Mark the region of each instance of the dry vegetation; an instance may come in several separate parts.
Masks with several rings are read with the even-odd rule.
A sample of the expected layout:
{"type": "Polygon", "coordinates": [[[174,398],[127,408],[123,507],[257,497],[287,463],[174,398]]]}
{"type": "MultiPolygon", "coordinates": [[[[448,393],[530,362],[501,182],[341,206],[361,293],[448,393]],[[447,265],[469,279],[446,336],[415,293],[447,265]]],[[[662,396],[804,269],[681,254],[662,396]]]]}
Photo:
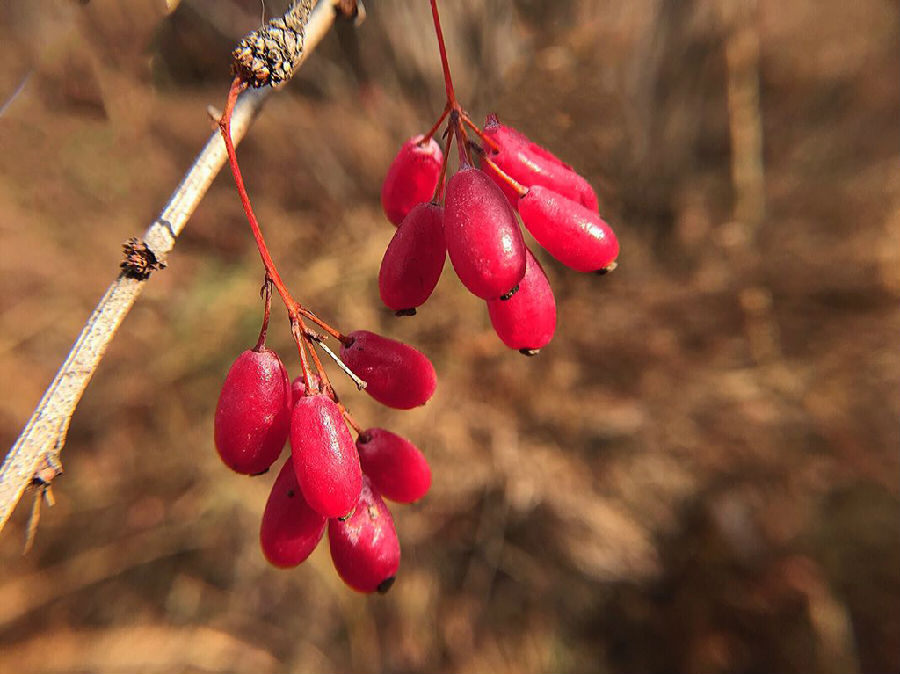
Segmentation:
{"type": "MultiPolygon", "coordinates": [[[[220,465],[212,447],[212,417],[218,388],[232,358],[256,339],[260,268],[229,177],[222,175],[115,341],[73,420],[55,509],[45,512],[33,552],[20,556],[28,506],[22,506],[0,541],[0,672],[551,671],[897,671],[900,666],[900,537],[898,533],[900,221],[898,7],[887,0],[759,0],[759,21],[749,29],[727,12],[738,0],[445,2],[445,22],[460,93],[475,117],[492,110],[566,157],[592,180],[624,246],[620,269],[605,279],[581,276],[545,261],[560,302],[557,340],[535,360],[506,351],[492,333],[485,311],[448,273],[417,319],[397,319],[379,307],[374,276],[392,229],[379,212],[380,175],[400,142],[440,112],[442,87],[425,3],[373,1],[356,50],[347,35],[331,36],[288,89],[271,100],[238,153],[274,253],[295,293],[346,331],[365,326],[413,342],[433,357],[441,379],[435,400],[411,414],[387,411],[342,387],[357,417],[413,437],[432,459],[436,480],[431,496],[415,507],[394,509],[405,550],[399,581],[386,597],[362,597],[342,587],[323,548],[292,573],[267,568],[257,548],[257,527],[270,479],[235,477],[220,465]],[[752,153],[755,128],[763,132],[762,162],[752,153]],[[745,97],[759,74],[760,102],[745,97]],[[759,35],[758,71],[751,53],[759,35]]],[[[5,98],[30,71],[25,88],[0,119],[0,446],[10,446],[89,311],[116,271],[120,243],[149,223],[211,130],[205,110],[226,96],[228,48],[260,17],[255,0],[186,0],[165,20],[157,2],[14,0],[0,4],[0,97],[5,98]]],[[[288,331],[272,329],[275,348],[291,353],[288,331]]]]}

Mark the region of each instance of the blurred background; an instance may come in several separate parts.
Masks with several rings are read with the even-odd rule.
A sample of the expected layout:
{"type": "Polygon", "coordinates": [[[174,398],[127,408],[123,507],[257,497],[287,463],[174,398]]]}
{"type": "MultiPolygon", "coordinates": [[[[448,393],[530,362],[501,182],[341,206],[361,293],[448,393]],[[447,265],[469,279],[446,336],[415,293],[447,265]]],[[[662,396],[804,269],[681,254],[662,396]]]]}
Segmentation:
{"type": "MultiPolygon", "coordinates": [[[[222,467],[212,445],[212,419],[219,387],[233,358],[256,342],[261,268],[229,174],[221,175],[120,331],[73,419],[54,508],[44,510],[33,551],[21,554],[32,497],[28,494],[0,539],[0,672],[502,671],[507,672],[879,672],[900,670],[900,351],[900,21],[897,2],[882,0],[586,0],[444,1],[442,15],[459,96],[476,120],[493,111],[587,175],[623,245],[619,270],[608,276],[579,275],[541,256],[558,297],[557,338],[534,360],[507,350],[493,334],[485,309],[449,272],[416,318],[397,318],[380,306],[375,277],[393,229],[379,209],[380,180],[402,140],[429,127],[443,107],[443,86],[427,1],[371,0],[364,25],[333,32],[285,90],[271,98],[238,151],[250,192],[282,274],[299,298],[345,332],[364,327],[411,342],[433,358],[441,384],[428,406],[406,413],[387,411],[339,380],[344,399],[363,424],[387,427],[414,440],[431,459],[435,486],[421,504],[393,509],[404,551],[398,582],[386,596],[355,595],[335,576],[325,544],[304,565],[287,573],[267,566],[257,546],[259,521],[273,475],[245,479],[222,467]]],[[[124,239],[144,232],[212,130],[206,108],[224,103],[232,44],[261,21],[257,0],[184,0],[169,13],[163,0],[5,0],[0,9],[0,202],[0,447],[10,447],[100,295],[117,273],[124,239]]],[[[299,372],[285,321],[275,320],[269,336],[293,375],[299,372]]],[[[286,4],[267,1],[268,17],[286,4]]]]}

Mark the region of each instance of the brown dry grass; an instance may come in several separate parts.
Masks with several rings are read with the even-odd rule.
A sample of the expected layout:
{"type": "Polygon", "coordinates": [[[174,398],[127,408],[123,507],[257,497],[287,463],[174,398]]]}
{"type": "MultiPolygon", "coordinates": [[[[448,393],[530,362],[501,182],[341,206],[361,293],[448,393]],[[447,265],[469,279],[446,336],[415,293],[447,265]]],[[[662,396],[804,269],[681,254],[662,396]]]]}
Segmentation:
{"type": "MultiPolygon", "coordinates": [[[[440,375],[439,392],[427,407],[407,414],[386,411],[344,388],[357,417],[413,437],[432,459],[436,485],[423,504],[394,510],[404,547],[401,576],[387,597],[359,597],[341,586],[322,547],[298,570],[280,573],[263,563],[255,538],[269,479],[235,478],[220,465],[210,442],[216,390],[232,358],[255,339],[260,271],[230,178],[220,178],[116,340],[74,418],[55,509],[45,512],[33,553],[19,556],[28,507],[22,507],[0,541],[0,671],[54,672],[315,671],[897,671],[900,636],[898,320],[900,238],[898,10],[894,2],[759,1],[759,106],[728,98],[728,81],[741,92],[753,78],[731,0],[597,2],[446,2],[444,10],[458,85],[473,115],[492,111],[551,147],[591,179],[624,244],[620,270],[600,280],[545,263],[558,295],[561,325],[554,343],[533,361],[506,351],[492,333],[483,308],[448,274],[417,319],[398,320],[379,307],[374,274],[392,230],[378,211],[379,179],[398,144],[438,113],[442,88],[425,3],[372,2],[355,67],[332,36],[288,90],[272,99],[239,152],[252,196],[284,275],[303,300],[347,331],[363,326],[411,341],[431,355],[440,375]],[[753,127],[763,130],[762,164],[753,168],[753,127]],[[751,177],[731,180],[733,161],[751,177]]],[[[0,120],[0,443],[9,447],[118,263],[120,242],[145,228],[211,129],[204,110],[226,94],[228,48],[258,17],[257,2],[187,0],[166,20],[155,0],[73,2],[16,0],[0,5],[0,96],[32,77],[0,120]]],[[[290,354],[288,330],[276,325],[273,346],[290,354]]]]}

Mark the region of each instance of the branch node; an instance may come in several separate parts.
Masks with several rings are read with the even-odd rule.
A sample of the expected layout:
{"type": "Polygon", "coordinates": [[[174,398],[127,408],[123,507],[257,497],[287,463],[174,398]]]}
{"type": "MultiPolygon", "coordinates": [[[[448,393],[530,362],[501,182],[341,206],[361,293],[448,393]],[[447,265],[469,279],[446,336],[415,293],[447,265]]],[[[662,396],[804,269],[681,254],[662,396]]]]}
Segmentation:
{"type": "Polygon", "coordinates": [[[120,265],[125,276],[136,280],[147,280],[152,272],[166,268],[166,264],[158,259],[153,250],[148,247],[144,241],[136,237],[131,237],[123,244],[124,258],[120,265]]]}

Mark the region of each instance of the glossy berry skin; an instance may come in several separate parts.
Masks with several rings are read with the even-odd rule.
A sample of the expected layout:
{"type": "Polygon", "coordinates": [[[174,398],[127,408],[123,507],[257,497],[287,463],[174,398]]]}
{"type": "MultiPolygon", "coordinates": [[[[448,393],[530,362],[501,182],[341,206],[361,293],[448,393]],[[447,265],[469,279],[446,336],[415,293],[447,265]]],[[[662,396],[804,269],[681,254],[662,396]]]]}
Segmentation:
{"type": "Polygon", "coordinates": [[[290,435],[294,470],[301,490],[311,508],[327,518],[342,517],[352,509],[359,495],[362,479],[357,451],[341,412],[336,403],[323,393],[304,397],[295,403],[291,419],[290,435]]]}
{"type": "Polygon", "coordinates": [[[386,592],[394,581],[400,562],[400,547],[391,513],[368,479],[364,478],[362,489],[355,509],[351,516],[343,521],[335,519],[329,520],[328,527],[330,552],[334,566],[342,580],[354,590],[365,593],[386,592]]]}
{"type": "Polygon", "coordinates": [[[415,205],[431,200],[439,179],[442,160],[442,153],[438,144],[433,138],[420,144],[424,136],[418,135],[407,140],[402,146],[389,168],[382,186],[381,199],[384,212],[388,219],[395,225],[399,225],[415,205]]]}
{"type": "Polygon", "coordinates": [[[519,350],[526,355],[534,355],[551,341],[555,330],[557,317],[555,299],[548,280],[540,264],[530,250],[526,250],[526,272],[517,292],[507,300],[492,300],[487,302],[490,319],[497,335],[510,348],[519,350]]]}
{"type": "Polygon", "coordinates": [[[609,225],[595,212],[553,191],[541,186],[532,186],[519,202],[519,212],[526,227],[541,246],[562,263],[578,271],[587,272],[604,270],[617,259],[619,251],[619,245],[616,237],[609,225]]]}
{"type": "Polygon", "coordinates": [[[519,283],[525,272],[525,244],[513,211],[500,189],[483,171],[465,165],[447,182],[445,203],[444,230],[448,252],[455,271],[465,287],[481,299],[496,299],[508,293],[519,283]]]}
{"type": "Polygon", "coordinates": [[[292,460],[288,458],[274,483],[266,504],[261,523],[260,534],[260,543],[265,558],[273,565],[280,568],[290,568],[298,565],[307,559],[322,538],[327,522],[326,518],[312,509],[304,498],[296,478],[292,460]]]}
{"type": "Polygon", "coordinates": [[[434,367],[426,356],[414,348],[399,341],[387,338],[365,330],[350,332],[341,347],[340,357],[347,367],[366,383],[366,392],[381,404],[397,409],[409,409],[425,404],[435,391],[437,381],[434,367]]]}
{"type": "MultiPolygon", "coordinates": [[[[508,175],[525,187],[541,185],[559,193],[595,212],[599,211],[596,193],[584,178],[546,149],[533,142],[517,130],[500,124],[495,115],[489,115],[484,126],[484,133],[500,147],[499,151],[492,153],[488,147],[491,160],[508,175]]],[[[489,167],[485,165],[485,169],[503,190],[512,205],[517,205],[519,196],[513,188],[501,178],[489,167]]]]}
{"type": "Polygon", "coordinates": [[[415,314],[415,308],[422,305],[432,293],[440,277],[446,258],[446,247],[443,230],[443,209],[432,202],[417,204],[404,219],[396,231],[384,254],[378,278],[380,295],[384,305],[400,314],[415,314]]]}
{"type": "Polygon", "coordinates": [[[217,405],[214,422],[214,439],[216,448],[223,462],[234,471],[243,474],[257,474],[265,472],[277,460],[287,439],[290,420],[291,384],[285,369],[276,353],[264,347],[245,351],[235,360],[224,381],[217,405]]]}
{"type": "Polygon", "coordinates": [[[431,471],[424,454],[410,441],[392,432],[379,428],[371,428],[361,433],[356,442],[363,471],[380,494],[386,498],[399,503],[412,503],[423,497],[431,486],[431,471]]]}

